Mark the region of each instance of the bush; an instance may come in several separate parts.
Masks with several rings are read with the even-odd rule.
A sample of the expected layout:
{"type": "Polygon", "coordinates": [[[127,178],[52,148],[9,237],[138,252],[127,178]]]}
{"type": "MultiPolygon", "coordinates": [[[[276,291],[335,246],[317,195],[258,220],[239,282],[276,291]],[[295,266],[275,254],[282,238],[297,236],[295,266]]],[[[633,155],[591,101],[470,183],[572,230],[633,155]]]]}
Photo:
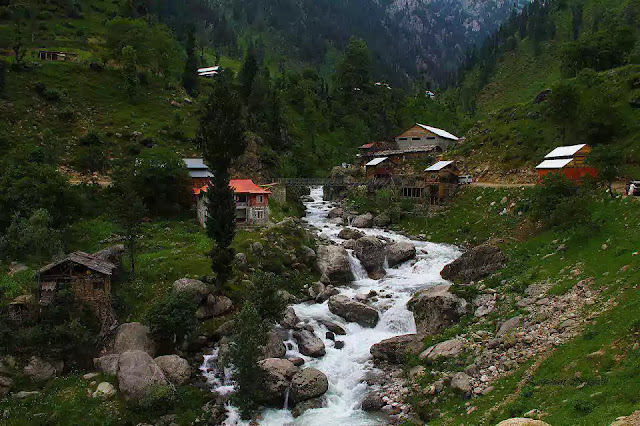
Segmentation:
{"type": "Polygon", "coordinates": [[[194,331],[197,326],[197,321],[195,313],[197,307],[191,295],[180,293],[171,292],[166,294],[163,298],[153,304],[145,316],[145,322],[149,327],[154,338],[161,341],[168,341],[179,343],[187,336],[194,331]]]}
{"type": "Polygon", "coordinates": [[[588,206],[590,200],[586,193],[585,188],[580,188],[577,183],[560,173],[553,173],[544,177],[543,181],[533,189],[531,204],[532,213],[535,219],[539,220],[548,227],[571,228],[591,223],[588,206]]]}
{"type": "Polygon", "coordinates": [[[166,385],[153,385],[138,402],[136,408],[140,411],[147,413],[155,417],[169,412],[176,402],[177,398],[176,391],[172,386],[166,385]]]}
{"type": "Polygon", "coordinates": [[[48,211],[44,209],[38,209],[28,218],[23,218],[19,216],[15,216],[9,227],[4,235],[0,236],[0,258],[23,259],[27,257],[33,257],[37,259],[50,259],[55,254],[63,253],[62,247],[60,231],[51,228],[52,219],[48,211]]]}
{"type": "Polygon", "coordinates": [[[104,171],[108,165],[108,160],[105,151],[105,145],[102,136],[95,131],[91,130],[88,134],[80,138],[72,162],[75,169],[81,172],[90,174],[97,172],[104,171]]]}
{"type": "Polygon", "coordinates": [[[54,102],[58,101],[62,98],[63,94],[60,90],[53,88],[48,88],[43,82],[38,82],[35,86],[35,90],[40,96],[46,100],[54,102]]]}

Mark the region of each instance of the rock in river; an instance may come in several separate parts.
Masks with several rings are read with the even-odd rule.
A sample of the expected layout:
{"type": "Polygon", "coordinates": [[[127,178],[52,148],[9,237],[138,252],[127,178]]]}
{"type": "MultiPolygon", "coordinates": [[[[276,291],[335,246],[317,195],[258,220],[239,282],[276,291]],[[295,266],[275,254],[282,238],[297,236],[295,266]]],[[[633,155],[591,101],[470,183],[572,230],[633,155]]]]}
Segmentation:
{"type": "Polygon", "coordinates": [[[313,332],[304,329],[299,331],[295,331],[293,334],[294,339],[297,341],[299,348],[301,354],[317,358],[325,355],[325,346],[322,340],[316,336],[313,332]]]}
{"type": "Polygon", "coordinates": [[[322,275],[328,279],[331,283],[338,284],[343,284],[353,281],[353,275],[349,261],[348,253],[344,247],[333,245],[319,247],[317,255],[317,261],[318,267],[322,275]]]}
{"type": "Polygon", "coordinates": [[[359,238],[356,242],[354,252],[356,256],[361,262],[363,266],[366,270],[370,278],[375,279],[381,279],[385,274],[383,267],[383,265],[385,258],[385,243],[379,239],[373,236],[366,236],[359,238]]]}
{"type": "Polygon", "coordinates": [[[329,298],[328,307],[331,312],[342,317],[348,321],[357,323],[364,327],[374,327],[378,323],[379,317],[377,310],[360,302],[355,301],[344,295],[336,295],[329,298]]]}
{"type": "Polygon", "coordinates": [[[298,402],[321,396],[328,390],[328,380],[325,374],[314,368],[307,368],[296,373],[291,380],[291,386],[290,397],[294,402],[298,402]]]}
{"type": "Polygon", "coordinates": [[[393,267],[412,259],[416,257],[416,250],[415,246],[411,243],[405,242],[398,242],[400,243],[395,243],[388,246],[386,251],[386,255],[389,267],[393,267]]]}

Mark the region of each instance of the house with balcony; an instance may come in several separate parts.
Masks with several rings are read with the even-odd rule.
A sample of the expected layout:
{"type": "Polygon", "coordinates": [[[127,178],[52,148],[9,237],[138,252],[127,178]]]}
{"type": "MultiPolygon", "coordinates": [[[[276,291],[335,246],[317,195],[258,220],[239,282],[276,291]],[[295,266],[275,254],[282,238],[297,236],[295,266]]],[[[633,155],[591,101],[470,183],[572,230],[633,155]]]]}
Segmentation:
{"type": "MultiPolygon", "coordinates": [[[[241,226],[263,226],[267,224],[269,220],[269,201],[270,191],[257,185],[250,179],[231,179],[230,186],[234,191],[234,198],[236,206],[236,223],[241,226]]],[[[196,206],[199,222],[205,228],[208,215],[206,204],[206,193],[209,186],[208,184],[200,188],[194,188],[193,192],[197,199],[196,206]]]]}

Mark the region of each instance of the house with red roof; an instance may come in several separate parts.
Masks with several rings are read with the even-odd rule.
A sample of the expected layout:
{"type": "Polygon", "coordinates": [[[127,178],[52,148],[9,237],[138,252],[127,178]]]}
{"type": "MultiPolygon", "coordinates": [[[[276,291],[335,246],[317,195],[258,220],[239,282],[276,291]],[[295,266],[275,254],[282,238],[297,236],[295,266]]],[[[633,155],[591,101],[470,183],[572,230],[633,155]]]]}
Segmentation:
{"type": "MultiPolygon", "coordinates": [[[[257,185],[250,179],[231,179],[230,186],[234,191],[234,196],[236,207],[236,223],[240,225],[249,226],[263,226],[267,224],[269,220],[269,199],[270,191],[257,185]]],[[[199,221],[204,228],[207,220],[206,193],[209,185],[205,185],[199,188],[194,188],[193,192],[197,199],[196,206],[199,221]]]]}

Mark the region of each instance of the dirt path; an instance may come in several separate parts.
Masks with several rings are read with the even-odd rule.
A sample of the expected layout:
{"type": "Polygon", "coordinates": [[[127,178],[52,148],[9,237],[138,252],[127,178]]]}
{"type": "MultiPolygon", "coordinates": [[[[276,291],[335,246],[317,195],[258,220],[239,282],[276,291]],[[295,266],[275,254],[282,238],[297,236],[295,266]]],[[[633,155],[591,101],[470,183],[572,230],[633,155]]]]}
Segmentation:
{"type": "Polygon", "coordinates": [[[509,188],[530,187],[535,186],[535,184],[529,183],[506,183],[484,182],[475,182],[470,185],[477,187],[496,188],[509,188]]]}

